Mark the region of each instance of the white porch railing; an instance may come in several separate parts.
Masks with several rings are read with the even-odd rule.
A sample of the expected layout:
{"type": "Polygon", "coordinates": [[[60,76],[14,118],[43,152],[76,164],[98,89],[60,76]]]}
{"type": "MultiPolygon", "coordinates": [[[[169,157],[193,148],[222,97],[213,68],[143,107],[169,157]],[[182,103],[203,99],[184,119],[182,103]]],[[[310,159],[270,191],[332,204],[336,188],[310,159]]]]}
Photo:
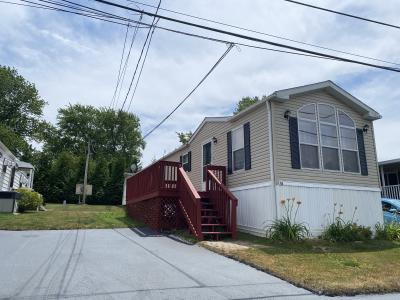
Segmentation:
{"type": "Polygon", "coordinates": [[[387,198],[396,199],[400,199],[400,185],[394,185],[390,186],[383,186],[381,192],[382,197],[387,198]]]}

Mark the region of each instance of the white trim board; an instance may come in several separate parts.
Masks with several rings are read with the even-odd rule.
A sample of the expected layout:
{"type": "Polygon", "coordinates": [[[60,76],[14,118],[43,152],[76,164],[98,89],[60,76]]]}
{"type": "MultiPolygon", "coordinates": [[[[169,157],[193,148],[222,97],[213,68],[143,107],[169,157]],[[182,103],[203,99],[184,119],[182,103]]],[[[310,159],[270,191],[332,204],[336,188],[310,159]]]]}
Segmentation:
{"type": "Polygon", "coordinates": [[[381,192],[380,188],[366,187],[357,186],[337,185],[324,184],[314,183],[297,182],[285,181],[279,181],[279,185],[282,186],[294,186],[312,188],[317,188],[334,189],[347,190],[368,191],[381,192]]]}
{"type": "Polygon", "coordinates": [[[259,188],[272,186],[272,181],[267,181],[269,182],[264,182],[253,184],[242,186],[230,188],[228,185],[229,190],[233,192],[238,191],[253,189],[259,188]]]}

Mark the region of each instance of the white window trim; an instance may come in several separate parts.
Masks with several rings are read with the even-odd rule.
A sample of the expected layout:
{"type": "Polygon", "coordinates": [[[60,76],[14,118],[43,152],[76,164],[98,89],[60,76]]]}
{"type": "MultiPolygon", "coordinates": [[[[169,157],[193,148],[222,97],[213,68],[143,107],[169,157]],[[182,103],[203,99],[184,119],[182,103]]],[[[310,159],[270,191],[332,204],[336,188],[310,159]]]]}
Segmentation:
{"type": "Polygon", "coordinates": [[[300,165],[301,169],[303,170],[320,171],[338,173],[342,173],[360,175],[361,173],[361,169],[359,155],[358,143],[356,127],[356,122],[347,113],[333,105],[327,103],[321,102],[317,102],[315,103],[309,103],[302,106],[297,110],[297,120],[305,121],[311,122],[316,124],[317,136],[317,144],[315,144],[304,142],[300,142],[300,136],[299,125],[298,128],[298,133],[299,139],[298,143],[299,147],[300,165]],[[331,107],[335,109],[336,125],[335,123],[336,128],[338,140],[338,147],[327,146],[323,146],[322,143],[320,124],[329,125],[333,126],[334,124],[328,122],[320,121],[319,114],[319,110],[318,105],[326,105],[331,107]],[[302,166],[301,147],[302,143],[303,145],[318,146],[318,156],[319,168],[306,168],[302,166]],[[339,170],[324,169],[322,149],[323,147],[328,148],[337,149],[339,157],[339,170]],[[350,172],[344,170],[343,156],[342,152],[343,150],[356,152],[357,156],[358,172],[350,172]],[[356,139],[356,150],[354,149],[342,148],[341,127],[354,130],[356,139]],[[299,113],[305,106],[313,105],[315,110],[316,116],[315,120],[305,119],[307,118],[301,118],[299,113]],[[339,120],[339,112],[345,114],[348,118],[352,120],[354,126],[340,125],[339,120]]]}
{"type": "Polygon", "coordinates": [[[308,143],[304,142],[300,142],[300,136],[299,123],[298,125],[299,147],[300,165],[301,169],[306,170],[321,170],[320,148],[318,135],[319,137],[319,130],[317,112],[316,104],[314,103],[309,103],[311,104],[306,104],[297,110],[297,119],[302,121],[306,121],[317,124],[316,125],[317,137],[317,144],[308,143]],[[302,144],[307,145],[313,146],[317,146],[318,150],[318,158],[319,168],[306,168],[302,166],[301,147],[302,144]],[[300,110],[309,105],[313,105],[316,116],[315,120],[305,119],[307,118],[301,118],[299,114],[300,110]]]}
{"type": "Polygon", "coordinates": [[[337,118],[339,132],[340,148],[340,155],[343,173],[352,174],[361,174],[361,168],[359,155],[358,142],[357,132],[356,128],[356,124],[353,118],[352,118],[346,113],[343,110],[337,109],[337,118]],[[344,166],[342,150],[356,152],[357,157],[358,171],[359,172],[353,172],[345,171],[344,166]],[[344,148],[342,145],[341,128],[353,129],[354,130],[355,138],[356,149],[352,149],[344,148]],[[354,126],[340,125],[339,116],[339,112],[340,112],[346,115],[353,122],[354,126]]]}
{"type": "Polygon", "coordinates": [[[320,141],[320,145],[319,149],[321,162],[321,169],[326,172],[332,172],[337,173],[342,171],[341,152],[340,144],[339,139],[339,134],[340,134],[338,126],[338,115],[336,107],[330,104],[320,102],[316,104],[317,120],[317,124],[319,135],[318,133],[318,138],[320,141]],[[321,131],[320,124],[332,126],[335,126],[337,137],[337,147],[329,146],[324,146],[322,143],[322,135],[321,131]],[[326,169],[324,166],[323,148],[327,148],[336,149],[338,152],[339,168],[338,170],[326,169]],[[319,105],[325,105],[330,107],[333,108],[335,115],[335,124],[323,121],[320,120],[319,111],[319,105]]]}
{"type": "MultiPolygon", "coordinates": [[[[243,149],[243,151],[245,151],[244,142],[244,124],[241,125],[236,127],[231,130],[232,138],[232,149],[231,153],[232,157],[232,174],[235,173],[240,173],[245,171],[245,156],[244,158],[244,163],[243,168],[236,170],[235,171],[234,164],[234,151],[240,150],[243,149]],[[235,149],[233,147],[233,132],[238,130],[242,130],[243,132],[243,147],[241,148],[235,149]]],[[[245,155],[245,153],[243,154],[245,155]]]]}

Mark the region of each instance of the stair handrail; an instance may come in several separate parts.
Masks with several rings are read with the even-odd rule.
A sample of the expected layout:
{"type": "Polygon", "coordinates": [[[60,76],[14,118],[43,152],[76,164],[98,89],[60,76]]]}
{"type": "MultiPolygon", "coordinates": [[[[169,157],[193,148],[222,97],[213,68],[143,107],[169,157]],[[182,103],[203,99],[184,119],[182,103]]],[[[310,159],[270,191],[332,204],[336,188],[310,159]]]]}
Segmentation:
{"type": "Polygon", "coordinates": [[[179,199],[179,203],[183,211],[183,214],[187,222],[190,229],[195,236],[199,240],[203,240],[203,235],[201,225],[201,198],[199,194],[193,185],[185,171],[183,167],[179,167],[178,172],[178,187],[180,196],[179,199]]]}
{"type": "Polygon", "coordinates": [[[237,222],[236,217],[236,211],[238,200],[232,193],[218,178],[213,172],[212,170],[208,169],[207,171],[206,186],[206,190],[208,193],[211,201],[213,201],[215,207],[219,212],[222,216],[228,227],[232,235],[232,238],[236,238],[236,228],[237,222]],[[214,196],[214,192],[218,193],[215,200],[214,196]],[[218,201],[222,201],[224,203],[215,203],[218,201]]]}

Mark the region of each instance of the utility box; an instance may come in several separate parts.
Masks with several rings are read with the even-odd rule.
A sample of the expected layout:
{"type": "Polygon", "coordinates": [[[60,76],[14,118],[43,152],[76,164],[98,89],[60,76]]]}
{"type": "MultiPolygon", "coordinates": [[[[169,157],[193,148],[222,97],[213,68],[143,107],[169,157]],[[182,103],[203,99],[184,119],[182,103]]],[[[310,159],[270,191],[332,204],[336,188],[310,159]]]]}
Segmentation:
{"type": "Polygon", "coordinates": [[[16,201],[20,198],[20,193],[12,191],[0,191],[0,212],[7,212],[12,213],[16,211],[17,209],[17,205],[16,201]]]}

